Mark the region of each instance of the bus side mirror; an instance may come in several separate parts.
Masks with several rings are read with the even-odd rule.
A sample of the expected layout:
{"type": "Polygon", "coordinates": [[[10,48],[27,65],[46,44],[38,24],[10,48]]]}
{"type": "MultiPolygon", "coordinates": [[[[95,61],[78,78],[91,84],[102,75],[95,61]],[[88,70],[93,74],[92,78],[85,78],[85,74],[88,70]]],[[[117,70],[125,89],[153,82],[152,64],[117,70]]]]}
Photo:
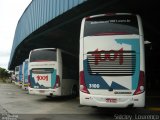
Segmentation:
{"type": "Polygon", "coordinates": [[[152,50],[152,42],[151,42],[147,40],[144,41],[145,48],[149,48],[147,49],[152,50]]]}
{"type": "Polygon", "coordinates": [[[151,45],[151,42],[147,40],[143,42],[145,43],[143,44],[147,45],[151,45]]]}

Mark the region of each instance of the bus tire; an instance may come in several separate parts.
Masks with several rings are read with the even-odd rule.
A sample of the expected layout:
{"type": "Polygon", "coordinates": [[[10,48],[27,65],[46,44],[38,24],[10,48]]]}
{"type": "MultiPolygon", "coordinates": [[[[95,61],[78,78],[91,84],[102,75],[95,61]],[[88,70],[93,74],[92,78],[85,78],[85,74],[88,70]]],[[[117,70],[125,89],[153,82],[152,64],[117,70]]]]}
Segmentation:
{"type": "Polygon", "coordinates": [[[78,90],[76,85],[75,84],[72,88],[71,95],[74,99],[78,94],[78,90]]]}

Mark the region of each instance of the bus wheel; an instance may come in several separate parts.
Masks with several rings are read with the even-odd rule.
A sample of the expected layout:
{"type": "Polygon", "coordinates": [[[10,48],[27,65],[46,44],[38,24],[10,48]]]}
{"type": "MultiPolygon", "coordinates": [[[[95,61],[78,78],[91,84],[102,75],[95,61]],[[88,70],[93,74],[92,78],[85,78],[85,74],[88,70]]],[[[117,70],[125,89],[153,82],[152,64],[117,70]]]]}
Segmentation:
{"type": "Polygon", "coordinates": [[[71,92],[72,97],[75,98],[78,94],[77,86],[74,85],[71,92]]]}
{"type": "Polygon", "coordinates": [[[50,99],[53,97],[51,96],[45,96],[50,99]]]}

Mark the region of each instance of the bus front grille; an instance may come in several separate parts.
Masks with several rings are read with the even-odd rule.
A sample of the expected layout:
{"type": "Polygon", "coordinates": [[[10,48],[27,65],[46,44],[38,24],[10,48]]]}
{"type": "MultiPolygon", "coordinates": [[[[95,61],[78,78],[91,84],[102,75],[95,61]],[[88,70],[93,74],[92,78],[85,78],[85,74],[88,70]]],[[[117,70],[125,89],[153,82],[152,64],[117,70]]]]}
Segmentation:
{"type": "Polygon", "coordinates": [[[87,55],[87,63],[88,73],[91,75],[111,76],[130,76],[134,74],[136,65],[136,52],[134,51],[97,51],[99,52],[95,51],[97,52],[88,52],[87,55]]]}

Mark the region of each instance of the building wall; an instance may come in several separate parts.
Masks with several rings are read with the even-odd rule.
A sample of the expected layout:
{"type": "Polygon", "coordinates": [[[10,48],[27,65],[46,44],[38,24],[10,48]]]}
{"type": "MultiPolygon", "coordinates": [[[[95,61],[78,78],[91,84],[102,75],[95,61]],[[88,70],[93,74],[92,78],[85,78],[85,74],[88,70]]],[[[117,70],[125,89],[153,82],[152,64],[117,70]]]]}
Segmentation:
{"type": "Polygon", "coordinates": [[[14,38],[11,53],[9,66],[11,62],[16,49],[19,44],[27,37],[33,32],[35,31],[42,26],[48,22],[62,14],[71,9],[74,7],[78,6],[78,5],[83,3],[84,2],[88,0],[32,0],[32,1],[29,6],[28,6],[19,20],[17,25],[14,38]]]}

